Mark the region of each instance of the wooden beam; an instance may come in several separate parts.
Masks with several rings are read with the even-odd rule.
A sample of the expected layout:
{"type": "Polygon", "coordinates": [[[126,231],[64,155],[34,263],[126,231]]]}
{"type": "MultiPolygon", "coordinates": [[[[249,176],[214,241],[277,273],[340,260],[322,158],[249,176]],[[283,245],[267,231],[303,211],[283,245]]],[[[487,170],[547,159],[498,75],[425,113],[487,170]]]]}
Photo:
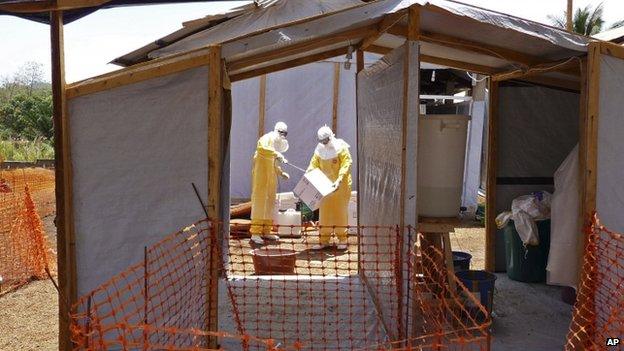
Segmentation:
{"type": "Polygon", "coordinates": [[[624,46],[609,42],[601,42],[600,45],[600,50],[601,54],[607,55],[615,57],[622,59],[624,59],[624,46]]]}
{"type": "Polygon", "coordinates": [[[566,30],[569,32],[573,32],[573,0],[567,0],[566,20],[566,30]]]}
{"type": "Polygon", "coordinates": [[[0,4],[0,11],[19,14],[22,13],[39,13],[74,9],[92,7],[98,7],[104,5],[111,0],[58,0],[54,1],[48,0],[50,1],[38,1],[16,2],[6,3],[0,4]]]}
{"type": "Polygon", "coordinates": [[[360,49],[364,50],[371,45],[383,35],[390,28],[399,22],[407,15],[406,11],[402,10],[393,14],[385,16],[382,20],[378,22],[376,31],[371,35],[363,40],[360,46],[360,49]]]}
{"type": "MultiPolygon", "coordinates": [[[[209,217],[215,224],[222,223],[221,208],[221,179],[224,155],[225,151],[223,146],[224,140],[223,101],[223,86],[221,50],[221,46],[211,46],[209,50],[208,103],[208,195],[207,211],[209,217]]],[[[218,330],[218,288],[219,272],[218,265],[220,261],[217,253],[211,251],[210,263],[211,271],[207,272],[210,276],[208,287],[208,330],[218,330]]],[[[217,344],[217,338],[211,337],[209,341],[209,347],[216,348],[217,344]]],[[[220,238],[217,232],[216,239],[220,238]]]]}
{"type": "Polygon", "coordinates": [[[357,73],[358,73],[364,69],[364,51],[362,50],[358,50],[356,54],[356,69],[357,73]]]}
{"type": "Polygon", "coordinates": [[[71,186],[71,165],[69,155],[69,135],[66,110],[66,102],[64,93],[65,85],[64,58],[64,40],[63,15],[62,11],[50,12],[51,67],[52,77],[53,117],[55,162],[55,182],[57,245],[57,257],[59,290],[59,350],[71,350],[68,307],[76,300],[75,249],[73,245],[72,229],[71,186]]]}
{"type": "Polygon", "coordinates": [[[68,99],[90,94],[123,86],[179,72],[208,64],[209,56],[208,50],[204,49],[187,55],[178,56],[174,58],[159,59],[150,61],[86,80],[69,85],[66,93],[68,99]]]}
{"type": "Polygon", "coordinates": [[[584,230],[586,223],[586,207],[584,199],[586,190],[585,182],[585,178],[587,147],[588,138],[587,134],[588,110],[588,82],[589,78],[588,71],[588,56],[581,61],[581,88],[580,95],[579,118],[579,184],[579,211],[578,218],[579,240],[577,248],[579,273],[578,277],[580,281],[584,257],[585,243],[585,235],[584,230]]]}
{"type": "Polygon", "coordinates": [[[405,37],[409,40],[415,41],[420,40],[420,36],[421,32],[420,27],[420,4],[416,4],[409,7],[408,25],[405,37]]]}
{"type": "Polygon", "coordinates": [[[334,65],[333,88],[332,111],[332,129],[335,135],[336,133],[337,135],[338,121],[339,94],[340,84],[340,69],[341,64],[337,61],[334,65]]]}
{"type": "Polygon", "coordinates": [[[246,79],[287,69],[330,58],[344,54],[347,52],[347,47],[344,47],[320,53],[295,59],[256,69],[240,73],[234,74],[230,76],[231,81],[234,82],[246,79]]]}
{"type": "Polygon", "coordinates": [[[488,130],[487,141],[488,139],[487,150],[487,170],[486,174],[487,178],[486,189],[486,223],[485,254],[485,269],[491,271],[495,271],[496,244],[496,234],[497,230],[495,221],[496,213],[496,192],[498,137],[498,105],[499,83],[490,80],[489,94],[488,130]]]}
{"type": "MultiPolygon", "coordinates": [[[[419,40],[432,43],[450,47],[466,51],[470,51],[518,63],[522,65],[529,66],[541,63],[545,61],[539,57],[529,55],[513,50],[484,43],[473,41],[439,33],[429,32],[422,31],[419,40]]],[[[388,33],[398,36],[407,37],[408,29],[405,25],[396,25],[388,30],[388,33]]]]}
{"type": "Polygon", "coordinates": [[[266,94],[267,74],[260,76],[259,96],[259,100],[258,123],[258,138],[262,137],[265,132],[265,125],[266,103],[266,94]]]}
{"type": "Polygon", "coordinates": [[[310,40],[298,43],[260,54],[234,61],[228,63],[228,68],[230,72],[236,72],[244,69],[253,66],[268,62],[285,57],[291,56],[326,47],[331,46],[344,41],[352,41],[372,35],[376,30],[373,24],[365,27],[353,29],[333,34],[314,40],[310,40]]]}

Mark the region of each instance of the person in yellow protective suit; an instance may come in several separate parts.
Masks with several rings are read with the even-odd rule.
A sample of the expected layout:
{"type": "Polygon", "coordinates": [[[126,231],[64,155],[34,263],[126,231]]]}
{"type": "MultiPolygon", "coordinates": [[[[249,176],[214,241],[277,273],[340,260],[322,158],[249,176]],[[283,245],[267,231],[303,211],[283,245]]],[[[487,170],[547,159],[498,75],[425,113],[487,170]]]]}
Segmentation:
{"type": "Polygon", "coordinates": [[[252,175],[251,212],[251,228],[250,226],[251,240],[257,244],[264,244],[264,239],[273,240],[278,240],[279,236],[270,234],[273,223],[273,216],[276,197],[277,185],[277,177],[280,176],[288,180],[289,175],[280,168],[279,163],[288,163],[282,154],[288,150],[287,133],[287,125],[283,122],[278,122],[275,126],[274,130],[262,136],[258,141],[256,151],[253,158],[252,175]]]}
{"type": "Polygon", "coordinates": [[[320,204],[319,233],[319,244],[312,247],[312,249],[322,249],[329,246],[332,234],[336,235],[339,241],[337,249],[342,250],[347,249],[347,228],[332,228],[332,226],[348,226],[348,204],[350,199],[352,182],[351,175],[351,171],[352,159],[349,150],[349,145],[343,140],[335,137],[331,129],[327,126],[323,126],[318,130],[317,135],[319,142],[316,148],[307,170],[308,171],[318,168],[333,182],[333,186],[336,190],[321,200],[320,204]]]}

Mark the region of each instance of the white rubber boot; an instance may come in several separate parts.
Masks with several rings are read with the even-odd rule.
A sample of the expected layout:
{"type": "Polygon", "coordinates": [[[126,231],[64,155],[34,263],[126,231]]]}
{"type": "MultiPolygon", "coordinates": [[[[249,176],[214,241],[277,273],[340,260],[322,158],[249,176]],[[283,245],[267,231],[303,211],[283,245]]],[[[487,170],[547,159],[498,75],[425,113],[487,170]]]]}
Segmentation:
{"type": "Polygon", "coordinates": [[[260,245],[264,244],[264,240],[258,235],[252,235],[250,240],[254,243],[260,245]]]}

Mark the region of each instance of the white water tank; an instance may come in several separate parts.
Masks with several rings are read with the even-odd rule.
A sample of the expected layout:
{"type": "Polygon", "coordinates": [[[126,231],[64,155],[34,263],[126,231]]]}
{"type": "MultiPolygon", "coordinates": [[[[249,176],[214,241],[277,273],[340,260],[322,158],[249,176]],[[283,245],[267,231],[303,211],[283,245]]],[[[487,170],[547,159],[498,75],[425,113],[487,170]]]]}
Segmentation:
{"type": "Polygon", "coordinates": [[[418,129],[418,163],[417,167],[418,187],[417,191],[419,215],[430,217],[453,217],[458,215],[461,202],[467,134],[467,127],[470,117],[463,115],[420,115],[418,129]]]}

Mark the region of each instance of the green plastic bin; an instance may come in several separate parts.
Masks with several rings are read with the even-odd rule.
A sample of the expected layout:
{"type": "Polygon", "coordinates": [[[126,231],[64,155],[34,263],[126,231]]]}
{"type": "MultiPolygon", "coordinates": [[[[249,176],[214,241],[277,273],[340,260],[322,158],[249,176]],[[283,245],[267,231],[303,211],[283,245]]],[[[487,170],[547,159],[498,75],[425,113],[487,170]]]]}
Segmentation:
{"type": "Polygon", "coordinates": [[[523,282],[546,282],[546,268],[550,244],[550,219],[536,221],[539,237],[539,245],[535,246],[529,245],[525,248],[516,230],[513,220],[510,220],[507,225],[503,228],[506,256],[507,275],[510,279],[523,282]]]}

